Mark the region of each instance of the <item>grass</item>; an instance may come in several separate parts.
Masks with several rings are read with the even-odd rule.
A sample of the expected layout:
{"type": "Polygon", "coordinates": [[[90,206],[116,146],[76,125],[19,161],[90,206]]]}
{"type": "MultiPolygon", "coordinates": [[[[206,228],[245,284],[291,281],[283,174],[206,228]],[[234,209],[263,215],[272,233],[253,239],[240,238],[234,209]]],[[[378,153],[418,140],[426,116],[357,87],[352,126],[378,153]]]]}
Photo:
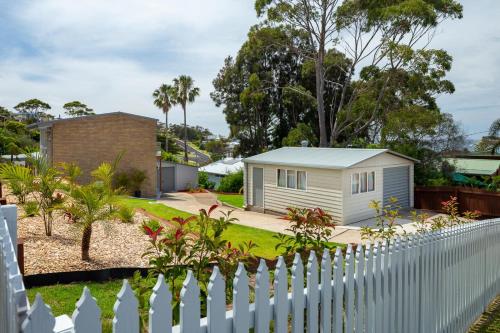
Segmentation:
{"type": "Polygon", "coordinates": [[[218,193],[217,195],[217,199],[222,202],[238,208],[243,208],[244,200],[243,195],[241,194],[226,194],[218,193]]]}
{"type": "MultiPolygon", "coordinates": [[[[273,259],[281,254],[274,248],[277,243],[277,239],[273,237],[276,233],[264,230],[235,224],[231,224],[225,232],[223,236],[235,246],[236,246],[251,239],[258,246],[251,251],[256,256],[268,259],[273,259]]],[[[168,220],[178,216],[186,218],[192,215],[192,214],[169,207],[160,203],[144,199],[130,198],[121,198],[120,202],[132,208],[141,208],[152,214],[168,220]]]]}
{"type": "Polygon", "coordinates": [[[111,281],[99,283],[91,282],[64,284],[51,286],[35,287],[27,290],[28,297],[31,305],[34,302],[36,294],[40,293],[45,303],[50,305],[54,316],[59,316],[65,314],[71,317],[72,314],[75,309],[75,304],[80,297],[83,291],[83,287],[86,286],[90,289],[92,296],[97,299],[97,303],[101,310],[103,326],[103,332],[111,332],[112,320],[114,315],[113,310],[114,303],[116,300],[116,296],[120,289],[122,284],[122,280],[109,280],[111,281]]]}
{"type": "Polygon", "coordinates": [[[478,319],[474,325],[470,328],[469,333],[500,333],[500,297],[497,297],[488,307],[485,313],[478,319]]]}

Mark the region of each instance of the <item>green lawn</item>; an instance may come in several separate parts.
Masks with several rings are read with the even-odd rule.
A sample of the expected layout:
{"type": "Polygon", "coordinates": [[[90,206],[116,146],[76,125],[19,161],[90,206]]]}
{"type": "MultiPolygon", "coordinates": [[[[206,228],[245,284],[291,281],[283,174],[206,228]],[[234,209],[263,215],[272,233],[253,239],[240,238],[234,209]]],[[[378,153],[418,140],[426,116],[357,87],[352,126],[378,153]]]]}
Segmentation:
{"type": "Polygon", "coordinates": [[[75,304],[80,297],[85,285],[90,289],[92,296],[96,299],[102,314],[103,328],[103,332],[111,332],[112,320],[114,315],[113,310],[114,303],[116,300],[116,296],[120,289],[122,284],[122,280],[111,280],[111,281],[100,283],[91,282],[67,284],[39,287],[35,287],[27,290],[28,297],[32,305],[37,293],[41,294],[45,303],[50,305],[54,316],[66,314],[70,317],[75,309],[75,304]]]}
{"type": "Polygon", "coordinates": [[[241,194],[222,194],[218,193],[217,195],[217,199],[222,202],[230,205],[236,207],[243,208],[244,200],[243,195],[241,194]]]}
{"type": "MultiPolygon", "coordinates": [[[[276,233],[260,229],[243,226],[235,224],[231,224],[225,232],[223,236],[235,246],[251,239],[258,247],[253,249],[252,253],[257,256],[268,259],[274,259],[281,254],[274,248],[278,241],[273,237],[276,233]]],[[[185,218],[191,216],[192,214],[172,208],[156,202],[149,200],[133,198],[122,198],[120,202],[134,208],[142,208],[155,215],[167,219],[172,219],[173,217],[180,216],[185,218]]]]}

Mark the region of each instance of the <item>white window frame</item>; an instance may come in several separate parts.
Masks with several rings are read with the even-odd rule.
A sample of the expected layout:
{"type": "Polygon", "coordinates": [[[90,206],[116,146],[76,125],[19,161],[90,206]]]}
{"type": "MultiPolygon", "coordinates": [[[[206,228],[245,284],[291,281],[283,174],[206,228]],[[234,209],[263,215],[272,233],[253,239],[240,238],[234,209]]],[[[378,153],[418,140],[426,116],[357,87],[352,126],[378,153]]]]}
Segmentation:
{"type": "Polygon", "coordinates": [[[280,188],[287,188],[287,171],[288,170],[279,168],[277,169],[276,170],[276,186],[280,188]],[[281,186],[279,182],[279,176],[280,170],[283,171],[284,171],[285,178],[285,182],[284,186],[281,186]]]}
{"type": "Polygon", "coordinates": [[[351,188],[350,186],[351,195],[356,195],[368,193],[373,192],[375,191],[376,187],[375,183],[376,173],[374,170],[369,170],[371,171],[367,171],[355,172],[351,174],[351,188]],[[366,173],[366,191],[362,192],[361,189],[361,183],[362,179],[361,175],[366,173]],[[368,180],[371,174],[373,174],[373,189],[370,190],[368,186],[368,180]],[[353,192],[354,178],[357,176],[358,179],[357,190],[356,192],[353,192]]]}
{"type": "Polygon", "coordinates": [[[297,170],[296,173],[296,184],[297,190],[302,191],[307,191],[308,185],[308,175],[307,171],[303,170],[297,170]],[[299,179],[298,174],[299,172],[303,172],[305,174],[305,178],[304,189],[299,188],[299,179]]]}
{"type": "Polygon", "coordinates": [[[303,191],[307,191],[308,185],[308,175],[307,171],[303,170],[292,169],[278,168],[276,170],[276,187],[294,190],[303,191]],[[298,172],[304,172],[305,176],[305,189],[302,189],[298,188],[298,172]],[[294,173],[295,181],[295,187],[289,187],[288,184],[288,179],[289,171],[294,173]],[[285,172],[285,186],[280,186],[279,183],[279,172],[280,170],[285,172]]]}

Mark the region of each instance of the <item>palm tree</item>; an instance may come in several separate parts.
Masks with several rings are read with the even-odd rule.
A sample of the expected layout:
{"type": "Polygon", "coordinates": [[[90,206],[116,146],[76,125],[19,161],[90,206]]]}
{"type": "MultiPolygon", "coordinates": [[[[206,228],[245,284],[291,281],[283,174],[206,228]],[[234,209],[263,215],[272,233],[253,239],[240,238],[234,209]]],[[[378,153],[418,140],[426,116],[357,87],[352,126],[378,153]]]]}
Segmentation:
{"type": "Polygon", "coordinates": [[[176,103],[180,104],[183,110],[184,116],[184,159],[186,163],[188,161],[187,146],[187,135],[186,112],[186,105],[189,103],[193,103],[196,97],[200,95],[200,90],[198,87],[194,87],[194,80],[189,76],[185,75],[181,75],[173,80],[174,84],[174,94],[176,103]]]}
{"type": "Polygon", "coordinates": [[[169,152],[168,151],[168,113],[171,108],[176,104],[174,93],[174,89],[171,85],[163,84],[158,88],[154,91],[152,95],[154,99],[154,105],[161,109],[165,115],[165,126],[166,130],[165,145],[165,151],[169,152]]]}

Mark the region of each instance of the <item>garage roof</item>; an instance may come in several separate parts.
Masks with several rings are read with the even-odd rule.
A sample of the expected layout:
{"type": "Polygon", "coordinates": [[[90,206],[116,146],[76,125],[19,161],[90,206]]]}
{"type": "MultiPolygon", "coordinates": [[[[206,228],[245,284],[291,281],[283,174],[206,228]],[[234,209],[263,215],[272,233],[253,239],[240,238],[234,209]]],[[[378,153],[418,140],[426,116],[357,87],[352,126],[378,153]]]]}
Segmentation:
{"type": "Polygon", "coordinates": [[[334,169],[342,169],[351,167],[366,160],[382,154],[387,153],[413,161],[419,161],[410,157],[385,149],[370,149],[348,148],[324,148],[302,147],[285,147],[270,151],[243,159],[244,163],[253,163],[304,167],[334,169]]]}
{"type": "Polygon", "coordinates": [[[465,174],[486,175],[491,175],[495,174],[500,167],[500,160],[488,159],[482,159],[454,158],[447,158],[446,161],[452,165],[455,166],[456,172],[465,174]]]}

